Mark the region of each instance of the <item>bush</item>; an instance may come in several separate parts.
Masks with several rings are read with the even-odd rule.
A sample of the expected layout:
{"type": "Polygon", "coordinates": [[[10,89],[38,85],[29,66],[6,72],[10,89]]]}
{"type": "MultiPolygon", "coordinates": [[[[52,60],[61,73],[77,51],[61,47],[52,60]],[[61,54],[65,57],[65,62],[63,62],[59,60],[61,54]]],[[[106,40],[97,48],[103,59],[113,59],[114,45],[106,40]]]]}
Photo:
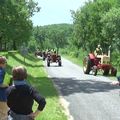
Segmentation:
{"type": "Polygon", "coordinates": [[[120,71],[120,53],[118,51],[114,51],[113,53],[112,51],[111,58],[112,64],[118,68],[120,71]]]}

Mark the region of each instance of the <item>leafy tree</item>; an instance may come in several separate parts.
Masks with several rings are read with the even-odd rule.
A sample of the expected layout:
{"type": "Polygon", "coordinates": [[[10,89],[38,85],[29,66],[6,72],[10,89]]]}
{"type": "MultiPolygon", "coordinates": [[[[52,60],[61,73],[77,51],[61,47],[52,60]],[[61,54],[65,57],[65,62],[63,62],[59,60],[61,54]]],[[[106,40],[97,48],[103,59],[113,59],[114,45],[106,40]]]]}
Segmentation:
{"type": "Polygon", "coordinates": [[[53,48],[54,49],[56,48],[58,52],[59,48],[63,48],[64,46],[68,44],[68,40],[72,33],[73,29],[72,30],[72,25],[68,24],[53,24],[55,25],[50,25],[35,27],[34,30],[34,34],[36,41],[37,45],[36,46],[41,49],[53,48]]]}
{"type": "Polygon", "coordinates": [[[109,11],[115,4],[115,1],[111,0],[97,0],[95,1],[90,1],[85,4],[85,6],[84,6],[80,9],[79,9],[75,12],[76,11],[72,11],[73,20],[74,26],[74,41],[73,41],[78,48],[82,48],[81,47],[86,50],[88,50],[88,51],[92,49],[93,50],[98,43],[102,44],[103,47],[104,45],[102,41],[103,41],[103,36],[101,34],[102,29],[103,25],[103,23],[101,21],[102,15],[109,11]]]}
{"type": "Polygon", "coordinates": [[[118,49],[120,52],[120,29],[119,31],[120,27],[120,8],[112,8],[110,11],[103,15],[102,19],[101,20],[102,24],[103,22],[102,34],[106,41],[105,41],[107,45],[112,45],[113,50],[114,49],[118,49]]]}
{"type": "Polygon", "coordinates": [[[35,12],[37,12],[33,10],[38,6],[35,5],[37,5],[36,3],[33,7],[30,2],[35,3],[31,0],[27,2],[24,0],[18,0],[1,0],[0,3],[0,35],[0,44],[2,49],[17,49],[24,43],[26,43],[27,44],[32,33],[32,23],[30,19],[30,18],[33,14],[31,13],[35,12]]]}

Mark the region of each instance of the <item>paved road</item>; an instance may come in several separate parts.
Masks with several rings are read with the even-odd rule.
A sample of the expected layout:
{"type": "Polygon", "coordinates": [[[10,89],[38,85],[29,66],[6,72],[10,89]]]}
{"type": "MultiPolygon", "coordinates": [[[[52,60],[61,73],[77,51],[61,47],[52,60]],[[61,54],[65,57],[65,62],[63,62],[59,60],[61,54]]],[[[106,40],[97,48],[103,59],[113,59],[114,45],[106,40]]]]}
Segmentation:
{"type": "Polygon", "coordinates": [[[80,67],[65,59],[62,59],[62,67],[58,67],[56,63],[52,63],[50,68],[46,66],[46,68],[48,73],[51,77],[56,85],[58,90],[60,91],[64,99],[68,102],[69,102],[69,110],[71,115],[73,116],[74,120],[120,120],[120,87],[118,86],[111,86],[109,83],[111,82],[108,78],[101,76],[85,75],[80,67]]]}

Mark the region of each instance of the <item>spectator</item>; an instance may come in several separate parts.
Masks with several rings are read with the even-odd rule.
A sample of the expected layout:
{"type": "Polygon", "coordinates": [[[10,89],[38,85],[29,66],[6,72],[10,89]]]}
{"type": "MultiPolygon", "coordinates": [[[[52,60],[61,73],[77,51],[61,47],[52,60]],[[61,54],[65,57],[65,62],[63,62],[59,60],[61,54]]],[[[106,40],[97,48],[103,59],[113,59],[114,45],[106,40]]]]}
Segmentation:
{"type": "Polygon", "coordinates": [[[12,71],[13,81],[13,85],[8,88],[6,92],[7,92],[7,105],[8,105],[10,109],[9,111],[8,120],[34,120],[40,113],[44,108],[46,103],[45,99],[32,87],[26,83],[27,76],[27,72],[25,68],[21,66],[17,66],[19,67],[14,67],[12,71]],[[34,100],[38,103],[38,107],[36,111],[34,113],[32,110],[34,100]]]}
{"type": "Polygon", "coordinates": [[[7,87],[7,85],[4,85],[4,79],[5,75],[6,71],[5,73],[6,62],[6,58],[2,56],[0,56],[0,119],[2,120],[6,120],[7,117],[7,113],[8,109],[6,102],[6,96],[5,92],[7,87]]]}

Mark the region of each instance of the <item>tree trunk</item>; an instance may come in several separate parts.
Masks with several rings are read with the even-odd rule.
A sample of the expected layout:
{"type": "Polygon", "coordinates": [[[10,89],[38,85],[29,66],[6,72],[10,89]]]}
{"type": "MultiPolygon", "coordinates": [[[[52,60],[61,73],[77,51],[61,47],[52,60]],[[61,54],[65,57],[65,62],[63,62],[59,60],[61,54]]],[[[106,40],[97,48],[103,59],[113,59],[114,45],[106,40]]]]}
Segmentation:
{"type": "Polygon", "coordinates": [[[7,42],[5,41],[4,46],[5,52],[7,49],[7,42]]]}
{"type": "Polygon", "coordinates": [[[0,37],[0,52],[2,49],[2,37],[0,37]]]}
{"type": "Polygon", "coordinates": [[[13,41],[13,50],[17,50],[16,43],[17,42],[13,41]]]}

